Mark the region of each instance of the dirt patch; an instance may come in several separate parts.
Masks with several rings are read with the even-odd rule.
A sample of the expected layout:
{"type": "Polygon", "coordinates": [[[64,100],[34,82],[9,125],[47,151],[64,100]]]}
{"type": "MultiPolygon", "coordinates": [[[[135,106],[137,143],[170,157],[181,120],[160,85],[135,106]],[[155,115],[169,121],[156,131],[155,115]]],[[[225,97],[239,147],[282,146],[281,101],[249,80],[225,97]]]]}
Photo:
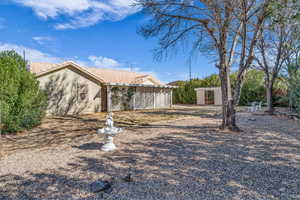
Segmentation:
{"type": "MultiPolygon", "coordinates": [[[[52,148],[64,144],[78,143],[80,141],[88,141],[96,137],[96,130],[99,128],[104,126],[106,113],[98,113],[96,114],[86,115],[74,117],[73,116],[63,117],[51,117],[44,119],[41,125],[33,129],[27,131],[23,131],[16,134],[4,136],[0,137],[0,158],[18,151],[27,149],[32,150],[42,148],[52,148]]],[[[209,115],[213,115],[219,112],[218,110],[212,107],[203,108],[195,107],[184,107],[182,106],[171,109],[151,110],[128,111],[124,112],[115,112],[114,115],[115,125],[129,129],[133,129],[136,127],[141,127],[148,126],[152,123],[161,122],[178,119],[182,119],[190,117],[195,117],[209,115]]]]}
{"type": "Polygon", "coordinates": [[[196,114],[185,119],[174,119],[170,121],[154,122],[146,126],[137,126],[129,128],[115,139],[117,150],[109,153],[101,152],[102,139],[94,135],[85,140],[81,137],[77,142],[60,144],[54,148],[21,150],[0,160],[0,199],[124,199],[214,199],[218,200],[241,199],[300,199],[299,187],[300,183],[300,124],[293,121],[265,115],[254,115],[250,113],[239,113],[237,117],[239,126],[245,131],[238,134],[226,134],[219,132],[218,127],[220,120],[219,116],[203,114],[201,118],[196,114]],[[112,194],[100,193],[94,194],[89,191],[89,184],[96,180],[110,180],[112,177],[114,181],[112,194]],[[131,173],[134,181],[130,183],[124,181],[124,177],[131,173]]]}

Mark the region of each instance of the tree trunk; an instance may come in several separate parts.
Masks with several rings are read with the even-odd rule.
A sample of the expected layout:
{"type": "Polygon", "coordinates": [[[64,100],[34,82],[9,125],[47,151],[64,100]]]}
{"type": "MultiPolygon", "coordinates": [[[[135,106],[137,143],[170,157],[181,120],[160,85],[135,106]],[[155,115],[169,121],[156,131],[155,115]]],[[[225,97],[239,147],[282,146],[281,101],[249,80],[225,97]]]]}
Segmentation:
{"type": "Polygon", "coordinates": [[[234,103],[237,107],[239,104],[241,95],[241,91],[243,86],[243,82],[245,73],[245,71],[241,72],[239,72],[237,78],[235,85],[234,94],[234,103]]]}
{"type": "MultiPolygon", "coordinates": [[[[294,111],[293,110],[293,101],[292,94],[290,93],[292,93],[291,89],[289,89],[288,94],[289,109],[290,112],[294,111]]],[[[290,85],[289,86],[290,88],[290,85]]]]}
{"type": "Polygon", "coordinates": [[[220,128],[223,129],[227,129],[235,131],[239,131],[240,129],[237,127],[236,122],[236,114],[234,102],[233,98],[232,98],[230,81],[229,72],[230,74],[228,67],[222,67],[224,68],[220,68],[220,72],[219,75],[221,80],[222,100],[222,111],[223,117],[222,124],[220,128]]]}
{"type": "Polygon", "coordinates": [[[274,113],[273,100],[273,82],[272,80],[268,82],[267,85],[266,91],[267,95],[266,93],[267,97],[267,113],[271,115],[275,114],[274,113]]]}

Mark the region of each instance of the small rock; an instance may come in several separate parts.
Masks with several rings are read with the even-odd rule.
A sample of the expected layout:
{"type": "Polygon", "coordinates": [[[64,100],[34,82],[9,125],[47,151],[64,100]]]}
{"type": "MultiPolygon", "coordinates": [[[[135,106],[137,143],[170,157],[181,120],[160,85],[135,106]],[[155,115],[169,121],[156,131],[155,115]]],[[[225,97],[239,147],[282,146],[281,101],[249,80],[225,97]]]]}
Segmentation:
{"type": "Polygon", "coordinates": [[[133,179],[131,174],[129,173],[128,175],[124,177],[124,181],[129,182],[133,182],[133,179]]]}
{"type": "Polygon", "coordinates": [[[90,184],[90,188],[91,192],[96,193],[103,191],[108,191],[108,193],[111,189],[111,184],[107,181],[103,181],[99,180],[97,181],[96,181],[90,184]]]}

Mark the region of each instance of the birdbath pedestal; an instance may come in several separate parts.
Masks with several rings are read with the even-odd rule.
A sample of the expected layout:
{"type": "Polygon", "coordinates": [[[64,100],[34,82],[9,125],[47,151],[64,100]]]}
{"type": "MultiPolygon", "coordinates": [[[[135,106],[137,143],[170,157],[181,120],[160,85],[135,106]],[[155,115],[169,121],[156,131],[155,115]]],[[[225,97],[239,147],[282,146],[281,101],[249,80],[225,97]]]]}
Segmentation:
{"type": "Polygon", "coordinates": [[[120,128],[114,127],[113,118],[113,113],[109,113],[107,116],[105,125],[107,126],[101,129],[98,129],[97,132],[98,134],[105,135],[105,143],[101,148],[101,150],[106,152],[111,151],[112,151],[117,148],[113,142],[113,137],[119,134],[122,130],[122,128],[120,128]]]}

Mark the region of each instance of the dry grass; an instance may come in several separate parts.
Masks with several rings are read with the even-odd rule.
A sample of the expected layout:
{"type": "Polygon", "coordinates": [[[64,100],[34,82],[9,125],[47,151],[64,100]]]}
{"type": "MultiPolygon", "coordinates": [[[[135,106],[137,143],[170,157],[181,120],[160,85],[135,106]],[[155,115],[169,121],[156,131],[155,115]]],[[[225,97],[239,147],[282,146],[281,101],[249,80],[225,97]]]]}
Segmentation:
{"type": "MultiPolygon", "coordinates": [[[[61,117],[51,117],[44,119],[41,125],[33,129],[12,135],[8,135],[0,137],[0,159],[5,155],[11,154],[19,150],[45,148],[51,148],[62,144],[75,143],[82,140],[86,140],[87,141],[95,136],[97,129],[104,126],[106,115],[106,113],[99,113],[95,114],[85,115],[74,117],[75,116],[61,117]]],[[[114,117],[116,126],[130,128],[136,127],[149,126],[151,123],[167,121],[177,119],[182,119],[195,116],[211,115],[216,113],[217,111],[209,107],[205,109],[197,107],[179,107],[181,106],[172,109],[150,110],[115,112],[114,117]]]]}

